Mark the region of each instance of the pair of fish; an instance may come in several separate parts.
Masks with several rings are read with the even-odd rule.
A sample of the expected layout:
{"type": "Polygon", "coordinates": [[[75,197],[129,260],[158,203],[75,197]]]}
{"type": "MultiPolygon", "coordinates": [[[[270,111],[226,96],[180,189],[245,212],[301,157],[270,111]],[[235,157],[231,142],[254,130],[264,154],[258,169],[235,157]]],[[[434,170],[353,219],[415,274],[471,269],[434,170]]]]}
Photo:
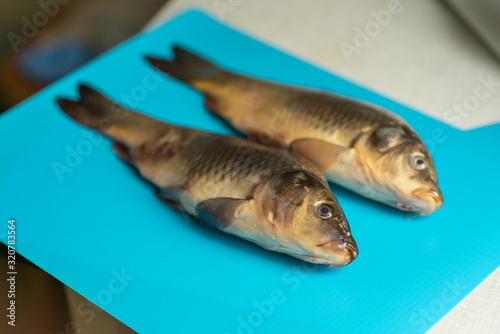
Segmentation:
{"type": "Polygon", "coordinates": [[[400,118],[376,107],[328,93],[291,87],[249,78],[223,70],[204,59],[179,48],[174,48],[175,59],[171,61],[148,57],[148,61],[159,69],[201,91],[205,96],[205,104],[208,109],[224,118],[237,129],[268,145],[169,124],[117,105],[103,95],[87,86],[80,85],[80,100],[57,99],[60,108],[74,120],[114,140],[113,147],[118,157],[137,168],[142,176],[158,186],[157,196],[168,205],[197,217],[205,224],[255,243],[267,249],[284,253],[309,262],[335,267],[347,265],[357,257],[358,249],[343,211],[329,187],[324,175],[330,180],[363,195],[404,210],[427,214],[440,208],[443,201],[437,183],[436,171],[429,153],[416,133],[400,118]],[[284,122],[277,126],[278,117],[284,122]]]}

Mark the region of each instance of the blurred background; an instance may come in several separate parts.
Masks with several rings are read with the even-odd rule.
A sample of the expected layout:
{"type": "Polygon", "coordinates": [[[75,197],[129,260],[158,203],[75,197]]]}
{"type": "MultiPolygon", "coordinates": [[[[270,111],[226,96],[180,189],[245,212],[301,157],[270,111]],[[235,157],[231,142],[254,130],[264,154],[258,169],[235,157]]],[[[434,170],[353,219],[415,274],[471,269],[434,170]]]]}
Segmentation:
{"type": "Polygon", "coordinates": [[[49,84],[139,31],[166,1],[162,0],[39,0],[18,0],[14,1],[2,1],[0,5],[0,27],[2,38],[0,46],[0,109],[4,110],[17,103],[49,84]]]}
{"type": "MultiPolygon", "coordinates": [[[[0,32],[3,37],[0,42],[0,113],[27,98],[49,84],[144,29],[149,29],[193,6],[200,8],[216,19],[273,46],[452,125],[465,129],[500,122],[500,66],[500,2],[493,0],[436,0],[402,1],[281,0],[277,1],[254,0],[26,0],[7,1],[0,1],[0,32]],[[481,84],[491,93],[473,107],[464,111],[459,109],[475,91],[481,84]],[[379,26],[376,30],[369,32],[373,26],[379,26]]],[[[1,322],[0,333],[134,333],[130,329],[89,302],[72,290],[26,260],[20,260],[18,290],[23,292],[18,301],[30,306],[19,310],[20,324],[14,331],[1,322]],[[92,321],[76,312],[82,304],[94,310],[92,321]]],[[[434,328],[431,333],[500,333],[500,321],[496,315],[500,314],[500,274],[498,270],[434,328]]],[[[7,252],[3,247],[0,251],[3,262],[7,252]]]]}

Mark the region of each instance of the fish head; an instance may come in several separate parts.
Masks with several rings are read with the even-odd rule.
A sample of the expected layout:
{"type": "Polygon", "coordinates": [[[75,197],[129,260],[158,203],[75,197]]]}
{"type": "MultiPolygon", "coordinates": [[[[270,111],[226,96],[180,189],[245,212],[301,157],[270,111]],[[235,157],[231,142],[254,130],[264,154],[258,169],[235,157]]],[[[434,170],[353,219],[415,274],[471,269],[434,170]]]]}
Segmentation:
{"type": "Polygon", "coordinates": [[[370,140],[371,156],[370,170],[375,177],[377,188],[381,189],[383,201],[404,211],[413,211],[423,215],[429,214],[441,208],[443,204],[443,196],[438,186],[438,179],[436,169],[430,153],[418,135],[408,127],[400,125],[380,128],[373,133],[370,140]]]}
{"type": "Polygon", "coordinates": [[[358,256],[358,248],[352,236],[348,222],[337,200],[330,190],[326,181],[306,172],[300,171],[277,176],[271,181],[273,195],[266,202],[272,212],[273,224],[281,236],[282,243],[286,248],[286,253],[312,263],[325,264],[329,267],[341,267],[350,263],[358,256]]]}

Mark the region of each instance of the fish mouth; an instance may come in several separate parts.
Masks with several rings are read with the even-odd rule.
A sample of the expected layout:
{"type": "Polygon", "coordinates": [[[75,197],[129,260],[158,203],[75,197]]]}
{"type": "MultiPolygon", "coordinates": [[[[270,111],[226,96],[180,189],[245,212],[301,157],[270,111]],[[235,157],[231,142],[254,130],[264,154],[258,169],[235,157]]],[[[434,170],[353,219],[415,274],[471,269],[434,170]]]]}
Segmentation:
{"type": "Polygon", "coordinates": [[[418,188],[414,190],[410,193],[418,198],[418,200],[424,205],[418,205],[421,206],[421,210],[416,211],[421,215],[426,215],[438,210],[443,206],[444,199],[442,194],[439,190],[431,188],[432,189],[422,188],[418,188]]]}
{"type": "Polygon", "coordinates": [[[316,246],[321,248],[327,251],[330,255],[326,258],[324,260],[328,268],[336,268],[348,265],[355,260],[358,255],[358,247],[354,241],[346,241],[342,239],[335,239],[316,245],[316,246]]]}

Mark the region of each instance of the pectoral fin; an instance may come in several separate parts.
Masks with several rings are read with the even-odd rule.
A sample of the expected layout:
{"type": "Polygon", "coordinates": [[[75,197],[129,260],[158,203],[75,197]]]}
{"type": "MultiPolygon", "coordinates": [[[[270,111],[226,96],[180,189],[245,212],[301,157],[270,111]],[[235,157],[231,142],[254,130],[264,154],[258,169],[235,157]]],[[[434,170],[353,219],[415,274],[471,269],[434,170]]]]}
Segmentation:
{"type": "Polygon", "coordinates": [[[223,229],[233,223],[234,221],[248,205],[251,200],[228,198],[230,197],[221,197],[219,198],[210,199],[199,203],[196,207],[196,212],[199,219],[211,227],[219,229],[223,229]]]}
{"type": "Polygon", "coordinates": [[[321,170],[326,170],[336,163],[340,155],[350,150],[351,148],[336,145],[320,139],[308,138],[294,140],[290,146],[292,150],[300,154],[314,164],[321,170]]]}

